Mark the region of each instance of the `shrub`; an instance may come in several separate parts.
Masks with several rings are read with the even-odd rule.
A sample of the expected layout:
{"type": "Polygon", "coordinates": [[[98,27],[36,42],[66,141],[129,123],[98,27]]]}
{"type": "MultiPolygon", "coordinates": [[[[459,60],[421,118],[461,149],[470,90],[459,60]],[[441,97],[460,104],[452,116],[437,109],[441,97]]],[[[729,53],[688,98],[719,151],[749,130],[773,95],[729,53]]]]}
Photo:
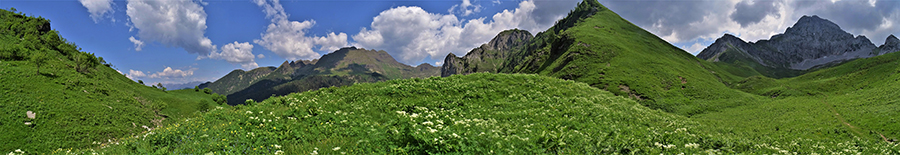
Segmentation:
{"type": "Polygon", "coordinates": [[[212,90],[208,88],[204,88],[203,91],[204,93],[208,94],[212,94],[212,90]]]}

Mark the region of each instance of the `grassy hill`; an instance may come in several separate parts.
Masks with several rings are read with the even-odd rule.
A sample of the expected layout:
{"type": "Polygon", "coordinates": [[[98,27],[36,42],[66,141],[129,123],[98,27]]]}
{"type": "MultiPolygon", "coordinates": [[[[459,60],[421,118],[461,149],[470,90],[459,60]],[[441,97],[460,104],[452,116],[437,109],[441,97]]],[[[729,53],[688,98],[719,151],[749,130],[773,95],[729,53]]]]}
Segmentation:
{"type": "Polygon", "coordinates": [[[686,117],[648,108],[632,100],[577,82],[537,75],[476,73],[443,78],[411,79],[359,84],[338,88],[329,88],[272,98],[248,106],[240,105],[233,108],[214,109],[200,117],[182,120],[175,125],[149,133],[121,139],[119,144],[100,150],[58,150],[58,154],[70,151],[89,153],[95,151],[114,154],[145,154],[157,152],[177,153],[254,154],[340,154],[443,154],[464,153],[485,154],[489,153],[514,154],[606,154],[734,153],[738,152],[758,154],[781,153],[785,154],[834,153],[845,154],[859,152],[866,154],[899,153],[900,146],[858,139],[843,141],[821,141],[798,136],[785,141],[770,141],[708,131],[707,126],[686,117]]]}
{"type": "Polygon", "coordinates": [[[216,105],[212,95],[193,90],[164,91],[134,82],[115,70],[101,58],[81,51],[73,44],[60,37],[57,31],[51,29],[49,20],[39,17],[35,18],[5,10],[0,10],[0,46],[0,112],[0,148],[0,152],[9,152],[20,149],[30,153],[39,152],[47,152],[60,148],[91,148],[107,144],[110,139],[134,135],[147,131],[143,126],[150,128],[165,126],[170,120],[198,116],[198,111],[204,111],[216,105]],[[35,114],[29,118],[29,112],[35,114]]]}
{"type": "Polygon", "coordinates": [[[886,141],[896,143],[900,138],[900,119],[900,103],[900,94],[895,93],[900,87],[900,53],[890,53],[880,56],[855,60],[833,67],[819,70],[792,78],[776,79],[760,76],[752,77],[735,84],[735,88],[769,98],[757,103],[700,115],[693,117],[710,125],[715,130],[745,134],[754,137],[804,137],[820,140],[830,139],[847,140],[859,138],[875,141],[886,141]]]}
{"type": "Polygon", "coordinates": [[[538,33],[522,50],[513,51],[499,71],[505,73],[531,73],[544,75],[586,83],[592,86],[609,91],[617,95],[630,97],[649,107],[679,114],[692,115],[723,108],[738,106],[755,101],[756,97],[751,94],[732,89],[727,86],[744,78],[727,72],[726,68],[697,58],[627,21],[595,1],[588,0],[581,3],[564,18],[546,31],[538,33]]]}

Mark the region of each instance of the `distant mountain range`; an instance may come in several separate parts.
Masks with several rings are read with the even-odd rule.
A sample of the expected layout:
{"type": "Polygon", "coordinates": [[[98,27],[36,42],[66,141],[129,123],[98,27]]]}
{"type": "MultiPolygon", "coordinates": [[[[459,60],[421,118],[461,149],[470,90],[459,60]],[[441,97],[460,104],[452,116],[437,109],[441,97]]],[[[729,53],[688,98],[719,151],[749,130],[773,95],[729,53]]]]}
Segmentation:
{"type": "Polygon", "coordinates": [[[194,82],[178,83],[163,84],[163,86],[169,90],[186,89],[192,89],[196,86],[198,86],[207,82],[197,81],[192,81],[194,82]]]}
{"type": "Polygon", "coordinates": [[[760,40],[756,42],[746,42],[730,34],[726,34],[699,53],[696,57],[710,61],[744,65],[748,66],[765,75],[772,77],[789,77],[801,74],[805,70],[820,68],[855,59],[872,57],[900,50],[900,41],[895,36],[891,35],[886,39],[885,44],[877,47],[864,36],[853,36],[842,29],[837,24],[814,15],[801,17],[793,26],[788,28],[783,34],[774,35],[768,40],[760,40]]]}
{"type": "Polygon", "coordinates": [[[299,61],[285,62],[278,67],[261,67],[249,71],[235,70],[214,82],[199,85],[204,88],[210,88],[216,93],[228,95],[228,101],[230,105],[241,104],[246,100],[251,99],[261,101],[274,95],[279,96],[291,93],[311,90],[326,87],[350,85],[360,82],[373,82],[397,79],[438,76],[441,69],[427,64],[421,64],[415,67],[399,63],[385,51],[370,50],[347,47],[322,56],[320,59],[299,61]]]}

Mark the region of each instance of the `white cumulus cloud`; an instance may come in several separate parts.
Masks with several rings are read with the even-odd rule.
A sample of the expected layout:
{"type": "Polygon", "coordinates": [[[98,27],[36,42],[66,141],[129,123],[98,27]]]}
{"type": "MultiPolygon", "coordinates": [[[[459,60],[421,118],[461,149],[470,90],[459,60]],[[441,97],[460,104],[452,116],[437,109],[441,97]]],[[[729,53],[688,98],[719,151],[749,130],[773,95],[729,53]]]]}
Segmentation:
{"type": "Polygon", "coordinates": [[[132,35],[130,38],[129,36],[129,40],[133,43],[135,47],[135,51],[141,51],[143,46],[144,46],[144,42],[140,40],[135,39],[132,35]]]}
{"type": "Polygon", "coordinates": [[[308,20],[301,22],[288,20],[289,14],[286,13],[278,0],[264,1],[266,0],[254,0],[254,3],[263,8],[263,11],[271,22],[268,26],[266,32],[262,33],[260,39],[254,40],[254,43],[262,46],[266,49],[271,51],[283,58],[291,60],[306,59],[316,59],[321,55],[312,49],[318,46],[320,51],[330,52],[344,46],[348,45],[347,40],[347,35],[343,33],[334,34],[333,32],[321,37],[311,36],[307,36],[307,31],[315,24],[315,20],[308,20]]]}
{"type": "Polygon", "coordinates": [[[402,6],[389,9],[382,12],[374,18],[369,28],[363,28],[358,34],[351,36],[355,41],[354,45],[366,48],[385,50],[403,63],[414,65],[428,57],[442,60],[447,54],[452,53],[459,55],[463,55],[470,50],[487,42],[501,31],[515,28],[524,29],[534,34],[544,30],[553,25],[555,21],[565,16],[577,3],[576,1],[552,2],[522,1],[515,10],[505,10],[492,16],[491,20],[484,18],[465,20],[458,19],[455,15],[451,14],[446,15],[442,14],[430,13],[417,6],[402,6]],[[545,5],[536,5],[536,3],[549,3],[545,5]]]}
{"type": "Polygon", "coordinates": [[[462,0],[462,2],[463,3],[454,5],[447,11],[452,14],[456,13],[463,15],[461,16],[466,16],[471,15],[471,14],[480,12],[482,8],[481,5],[474,4],[474,6],[471,2],[471,0],[462,0]]]}
{"type": "Polygon", "coordinates": [[[252,52],[253,44],[252,46],[249,42],[239,43],[237,41],[227,44],[221,47],[221,53],[214,52],[209,55],[209,58],[214,59],[224,60],[230,63],[235,64],[240,64],[244,69],[248,70],[253,69],[258,67],[258,65],[254,59],[255,57],[252,52]]]}
{"type": "Polygon", "coordinates": [[[197,54],[200,56],[206,56],[210,53],[216,51],[216,46],[212,44],[211,40],[203,34],[207,28],[206,23],[207,15],[199,3],[189,0],[152,0],[148,1],[138,0],[128,0],[127,8],[126,12],[133,27],[138,30],[137,36],[144,41],[155,41],[170,46],[184,48],[187,52],[197,54]]]}
{"type": "MultiPolygon", "coordinates": [[[[101,19],[108,13],[110,14],[113,12],[112,5],[112,0],[79,0],[80,3],[87,9],[90,14],[90,16],[94,21],[96,24],[101,19]]],[[[110,18],[112,18],[111,15],[110,18]]]]}
{"type": "Polygon", "coordinates": [[[163,71],[151,74],[144,73],[143,71],[135,70],[129,70],[129,74],[126,76],[132,79],[137,78],[141,78],[145,77],[150,78],[159,78],[163,79],[176,78],[181,78],[188,77],[193,75],[193,71],[197,69],[196,68],[192,68],[187,70],[175,69],[170,68],[172,67],[166,67],[163,71]]]}

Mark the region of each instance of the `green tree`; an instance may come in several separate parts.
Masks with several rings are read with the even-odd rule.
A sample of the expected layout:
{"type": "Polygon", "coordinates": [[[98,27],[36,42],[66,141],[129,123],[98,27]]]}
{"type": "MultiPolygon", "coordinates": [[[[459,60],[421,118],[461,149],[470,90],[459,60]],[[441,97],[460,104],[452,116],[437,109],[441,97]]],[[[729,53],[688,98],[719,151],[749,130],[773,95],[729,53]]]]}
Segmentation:
{"type": "Polygon", "coordinates": [[[208,88],[204,88],[203,91],[204,93],[208,94],[212,94],[212,90],[208,88]]]}
{"type": "Polygon", "coordinates": [[[40,68],[43,64],[47,62],[48,56],[47,57],[48,51],[45,49],[43,49],[37,52],[34,52],[31,56],[30,60],[37,66],[37,70],[36,75],[39,75],[40,73],[40,68]]]}
{"type": "Polygon", "coordinates": [[[138,83],[142,85],[144,85],[144,82],[142,80],[138,80],[138,83]]]}
{"type": "Polygon", "coordinates": [[[160,89],[164,91],[166,91],[166,88],[160,83],[159,82],[156,86],[160,89]]]}
{"type": "Polygon", "coordinates": [[[199,86],[195,86],[194,90],[197,92],[199,92],[200,88],[199,90],[199,86]]]}

